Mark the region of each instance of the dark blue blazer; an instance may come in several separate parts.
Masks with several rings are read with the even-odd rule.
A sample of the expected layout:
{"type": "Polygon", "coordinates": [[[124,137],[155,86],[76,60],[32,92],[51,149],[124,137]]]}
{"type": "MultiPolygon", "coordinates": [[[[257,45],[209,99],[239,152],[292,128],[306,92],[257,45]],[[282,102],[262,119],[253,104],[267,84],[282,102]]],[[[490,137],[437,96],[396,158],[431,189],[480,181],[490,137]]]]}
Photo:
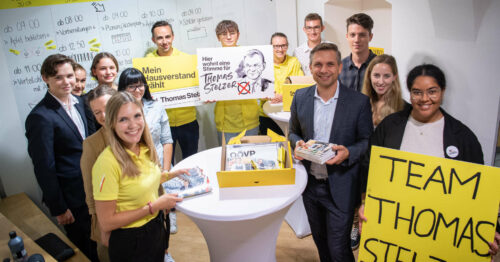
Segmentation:
{"type": "MultiPolygon", "coordinates": [[[[80,166],[83,139],[76,126],[61,105],[48,91],[45,96],[33,109],[28,116],[25,123],[26,132],[26,136],[28,140],[28,152],[33,162],[36,178],[43,194],[43,200],[49,208],[52,215],[55,216],[62,214],[69,208],[76,208],[85,205],[85,196],[80,166]]],[[[92,125],[89,127],[88,120],[90,111],[81,98],[77,97],[79,103],[75,104],[76,108],[80,114],[84,124],[86,136],[90,135],[95,131],[92,125]]]]}
{"type": "MultiPolygon", "coordinates": [[[[349,158],[339,165],[327,165],[328,176],[328,180],[333,201],[341,211],[352,212],[359,200],[360,194],[360,189],[359,164],[361,159],[368,147],[369,139],[373,131],[372,114],[370,102],[368,97],[356,91],[350,89],[340,84],[339,94],[331,130],[330,138],[328,142],[340,145],[344,145],[349,151],[349,158]]],[[[294,96],[291,107],[291,117],[289,123],[289,138],[294,147],[296,142],[302,140],[307,141],[314,138],[314,97],[316,85],[303,89],[297,90],[294,96]]],[[[309,174],[311,162],[306,160],[301,161],[309,174]]]]}

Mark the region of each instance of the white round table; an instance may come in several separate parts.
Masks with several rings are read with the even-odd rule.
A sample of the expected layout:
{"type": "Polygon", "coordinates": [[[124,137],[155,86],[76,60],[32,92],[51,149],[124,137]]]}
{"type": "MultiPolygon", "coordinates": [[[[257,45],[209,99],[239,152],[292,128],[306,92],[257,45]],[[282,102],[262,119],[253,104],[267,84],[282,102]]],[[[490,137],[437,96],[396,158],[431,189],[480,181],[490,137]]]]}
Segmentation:
{"type": "MultiPolygon", "coordinates": [[[[311,234],[311,231],[304,205],[302,199],[301,195],[294,203],[285,217],[286,221],[294,231],[297,237],[302,238],[306,236],[311,234]]],[[[291,115],[290,112],[283,112],[283,103],[276,104],[272,104],[268,100],[263,106],[263,111],[274,121],[278,124],[284,133],[286,133],[285,130],[288,130],[289,120],[291,115]]]]}
{"type": "Polygon", "coordinates": [[[283,109],[283,104],[281,103],[276,104],[272,104],[268,101],[264,103],[263,108],[264,113],[266,114],[278,124],[284,133],[288,128],[290,116],[290,112],[284,112],[283,109]]]}
{"type": "Polygon", "coordinates": [[[299,163],[293,163],[296,172],[294,185],[265,186],[253,187],[223,188],[223,192],[232,191],[238,195],[245,195],[254,197],[237,197],[233,198],[221,196],[216,174],[220,170],[221,158],[221,148],[218,147],[200,152],[185,159],[173,167],[174,170],[199,166],[209,178],[213,191],[209,193],[185,199],[177,204],[176,208],[191,218],[196,224],[204,236],[208,246],[211,260],[216,262],[271,261],[276,261],[276,243],[281,224],[289,208],[304,190],[307,182],[307,175],[303,166],[299,163]]]}

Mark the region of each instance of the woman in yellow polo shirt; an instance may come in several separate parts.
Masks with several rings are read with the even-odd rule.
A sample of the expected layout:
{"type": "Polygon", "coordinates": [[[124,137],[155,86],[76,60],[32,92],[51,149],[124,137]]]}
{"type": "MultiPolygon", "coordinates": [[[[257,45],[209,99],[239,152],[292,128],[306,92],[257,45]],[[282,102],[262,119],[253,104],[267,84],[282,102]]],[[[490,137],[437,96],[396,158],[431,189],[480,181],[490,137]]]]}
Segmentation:
{"type": "MultiPolygon", "coordinates": [[[[111,261],[163,261],[166,244],[166,232],[162,210],[169,210],[174,207],[177,202],[183,200],[174,194],[158,195],[162,175],[158,158],[150,133],[146,126],[141,102],[137,100],[130,94],[126,92],[119,92],[110,98],[106,106],[106,112],[105,127],[110,146],[105,149],[97,159],[92,171],[92,183],[96,210],[101,230],[105,232],[110,232],[109,243],[109,256],[111,261]]],[[[172,178],[182,173],[187,173],[187,170],[181,170],[165,174],[168,178],[172,178]]]]}

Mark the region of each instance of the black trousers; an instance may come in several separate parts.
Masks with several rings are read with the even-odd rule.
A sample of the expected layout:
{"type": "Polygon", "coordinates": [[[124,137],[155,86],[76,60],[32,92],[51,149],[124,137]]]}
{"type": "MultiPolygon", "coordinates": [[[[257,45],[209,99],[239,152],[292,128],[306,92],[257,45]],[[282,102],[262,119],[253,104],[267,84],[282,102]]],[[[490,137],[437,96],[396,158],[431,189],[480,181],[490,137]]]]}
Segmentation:
{"type": "Polygon", "coordinates": [[[350,234],[352,226],[354,211],[345,213],[336,206],[331,195],[330,188],[328,181],[317,180],[310,174],[306,188],[302,195],[304,204],[314,241],[318,249],[321,262],[328,262],[335,261],[342,262],[355,261],[350,244],[350,234]]]}
{"type": "Polygon", "coordinates": [[[89,214],[87,205],[77,208],[69,208],[72,214],[75,219],[75,223],[64,225],[64,229],[66,230],[67,236],[92,262],[98,262],[99,260],[97,254],[97,246],[96,242],[90,239],[91,225],[91,217],[89,214]]]}
{"type": "Polygon", "coordinates": [[[133,262],[137,261],[152,262],[160,262],[164,261],[165,251],[167,247],[167,231],[165,227],[164,212],[159,212],[158,216],[141,227],[135,228],[121,228],[112,231],[109,242],[109,256],[111,262],[126,262],[128,261],[133,262]]]}
{"type": "Polygon", "coordinates": [[[197,120],[180,126],[174,127],[170,127],[172,135],[173,142],[172,163],[174,165],[174,159],[175,153],[176,143],[179,143],[180,148],[182,152],[182,158],[184,159],[198,152],[199,130],[199,125],[197,120]]]}
{"type": "Polygon", "coordinates": [[[270,118],[268,117],[259,116],[259,129],[260,135],[267,135],[267,130],[268,128],[279,135],[284,136],[284,133],[276,122],[270,118]]]}

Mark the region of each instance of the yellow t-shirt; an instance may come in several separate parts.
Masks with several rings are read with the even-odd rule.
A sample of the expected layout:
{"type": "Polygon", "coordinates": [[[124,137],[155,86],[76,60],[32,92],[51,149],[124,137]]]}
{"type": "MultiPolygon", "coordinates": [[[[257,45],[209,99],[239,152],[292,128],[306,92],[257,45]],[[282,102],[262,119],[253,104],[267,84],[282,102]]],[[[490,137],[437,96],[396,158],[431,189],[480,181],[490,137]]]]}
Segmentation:
{"type": "Polygon", "coordinates": [[[292,56],[286,55],[284,62],[278,65],[274,64],[274,68],[275,84],[274,82],[275,93],[279,94],[283,94],[283,85],[285,81],[288,76],[303,76],[304,74],[301,68],[300,63],[297,58],[292,56]]]}
{"type": "MultiPolygon", "coordinates": [[[[159,166],[151,161],[149,157],[149,149],[145,146],[141,144],[139,157],[127,149],[127,152],[138,167],[140,171],[140,175],[134,178],[122,175],[122,170],[111,149],[109,146],[101,153],[96,161],[92,170],[92,179],[94,199],[97,201],[107,201],[116,200],[116,212],[121,212],[141,208],[147,205],[150,200],[152,202],[158,199],[158,191],[160,183],[161,173],[159,166]]],[[[145,217],[121,228],[130,228],[139,227],[147,223],[157,216],[157,212],[154,214],[149,214],[145,217]]]]}
{"type": "MultiPolygon", "coordinates": [[[[283,85],[287,77],[292,76],[303,76],[304,74],[301,68],[301,64],[297,58],[293,56],[286,55],[285,59],[282,63],[278,65],[274,64],[274,74],[275,80],[274,84],[275,94],[283,94],[283,85]]],[[[267,116],[263,111],[263,105],[265,102],[265,100],[260,100],[260,116],[267,116]]]]}
{"type": "Polygon", "coordinates": [[[256,99],[250,99],[248,100],[240,100],[220,101],[216,102],[215,108],[214,110],[216,127],[219,132],[226,132],[235,133],[243,131],[245,129],[249,130],[254,128],[259,125],[259,106],[256,99]]]}
{"type": "MultiPolygon", "coordinates": [[[[182,107],[180,108],[176,108],[166,109],[167,114],[169,118],[169,123],[171,127],[175,127],[190,123],[196,120],[196,107],[182,107]]],[[[188,55],[185,53],[180,51],[172,46],[172,52],[171,56],[188,55]]],[[[146,53],[146,57],[160,57],[157,52],[157,48],[151,52],[147,54],[146,53]]]]}

